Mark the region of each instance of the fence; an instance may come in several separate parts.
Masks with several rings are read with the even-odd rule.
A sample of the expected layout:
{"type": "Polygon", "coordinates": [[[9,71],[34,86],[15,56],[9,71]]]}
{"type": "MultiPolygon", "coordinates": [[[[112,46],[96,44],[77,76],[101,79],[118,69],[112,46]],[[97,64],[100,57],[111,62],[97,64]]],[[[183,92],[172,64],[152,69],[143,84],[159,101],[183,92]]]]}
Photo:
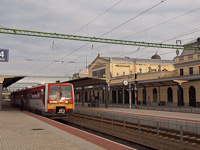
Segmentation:
{"type": "MultiPolygon", "coordinates": [[[[167,111],[176,112],[192,113],[196,113],[200,114],[200,107],[179,106],[171,105],[165,106],[161,105],[163,106],[155,105],[137,105],[137,109],[155,110],[167,111]]],[[[118,104],[110,103],[109,102],[108,107],[123,108],[130,108],[130,105],[128,104],[118,104]]],[[[105,104],[99,104],[99,107],[105,107],[105,104]]],[[[133,103],[131,106],[132,109],[135,109],[135,105],[133,103]]],[[[82,104],[80,103],[76,103],[77,106],[82,106],[82,104]]],[[[88,106],[88,103],[85,103],[84,106],[88,106]]]]}

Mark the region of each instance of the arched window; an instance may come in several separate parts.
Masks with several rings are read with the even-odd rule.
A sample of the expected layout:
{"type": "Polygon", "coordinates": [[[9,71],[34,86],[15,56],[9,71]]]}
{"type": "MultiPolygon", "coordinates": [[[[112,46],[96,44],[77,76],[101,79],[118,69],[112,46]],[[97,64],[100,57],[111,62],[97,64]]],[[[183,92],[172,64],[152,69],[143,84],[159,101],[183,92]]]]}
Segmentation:
{"type": "Polygon", "coordinates": [[[171,87],[169,87],[167,93],[168,91],[168,102],[173,102],[173,92],[171,87]]]}
{"type": "Polygon", "coordinates": [[[195,89],[192,85],[189,89],[189,106],[196,107],[196,94],[195,89]]]}
{"type": "Polygon", "coordinates": [[[155,87],[153,90],[153,102],[157,102],[157,89],[155,87]]]}
{"type": "Polygon", "coordinates": [[[184,106],[184,99],[183,94],[184,96],[182,87],[178,86],[177,90],[178,102],[178,106],[184,106]]]}

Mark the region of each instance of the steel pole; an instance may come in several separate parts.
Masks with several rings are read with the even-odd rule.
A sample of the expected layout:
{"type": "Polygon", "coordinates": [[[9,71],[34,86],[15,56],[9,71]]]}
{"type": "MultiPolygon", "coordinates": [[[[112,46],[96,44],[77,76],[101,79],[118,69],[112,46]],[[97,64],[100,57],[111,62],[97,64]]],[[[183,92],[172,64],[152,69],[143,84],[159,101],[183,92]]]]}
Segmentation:
{"type": "Polygon", "coordinates": [[[0,112],[2,109],[2,82],[0,82],[0,112]]]}
{"type": "Polygon", "coordinates": [[[129,103],[130,108],[131,110],[132,100],[131,102],[132,96],[132,90],[130,90],[131,89],[131,85],[129,81],[129,103]]]}
{"type": "Polygon", "coordinates": [[[137,109],[137,87],[135,82],[135,106],[137,109]]]}

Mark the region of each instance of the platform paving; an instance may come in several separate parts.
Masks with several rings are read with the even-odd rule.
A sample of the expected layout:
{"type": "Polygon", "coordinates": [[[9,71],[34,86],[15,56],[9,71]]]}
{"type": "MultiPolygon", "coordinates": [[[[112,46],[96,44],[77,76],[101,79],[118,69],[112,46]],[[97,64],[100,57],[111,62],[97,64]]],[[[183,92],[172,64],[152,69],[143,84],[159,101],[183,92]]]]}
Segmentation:
{"type": "Polygon", "coordinates": [[[20,111],[20,109],[10,106],[9,101],[4,101],[3,104],[2,111],[0,111],[0,150],[56,150],[54,149],[63,150],[101,150],[105,149],[110,150],[133,150],[133,148],[129,147],[89,133],[58,122],[48,118],[26,111],[20,111]]]}
{"type": "Polygon", "coordinates": [[[54,149],[63,150],[97,150],[101,150],[105,148],[103,148],[94,144],[83,139],[66,132],[63,132],[63,131],[59,129],[30,116],[25,113],[11,107],[7,105],[3,105],[3,108],[1,112],[0,110],[0,150],[56,150],[54,149]]]}

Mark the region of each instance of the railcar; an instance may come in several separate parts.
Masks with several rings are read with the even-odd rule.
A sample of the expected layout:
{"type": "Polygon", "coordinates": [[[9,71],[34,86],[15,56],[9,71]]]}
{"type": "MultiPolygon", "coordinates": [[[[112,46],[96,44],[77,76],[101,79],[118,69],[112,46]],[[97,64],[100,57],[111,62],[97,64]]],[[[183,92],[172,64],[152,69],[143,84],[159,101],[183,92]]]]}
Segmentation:
{"type": "Polygon", "coordinates": [[[46,116],[64,116],[69,113],[73,112],[75,106],[73,85],[69,83],[47,83],[43,85],[39,85],[35,87],[28,87],[24,89],[18,90],[11,93],[11,105],[13,105],[19,107],[21,106],[21,99],[23,99],[24,103],[24,109],[28,111],[32,111],[32,112],[46,116]]]}

